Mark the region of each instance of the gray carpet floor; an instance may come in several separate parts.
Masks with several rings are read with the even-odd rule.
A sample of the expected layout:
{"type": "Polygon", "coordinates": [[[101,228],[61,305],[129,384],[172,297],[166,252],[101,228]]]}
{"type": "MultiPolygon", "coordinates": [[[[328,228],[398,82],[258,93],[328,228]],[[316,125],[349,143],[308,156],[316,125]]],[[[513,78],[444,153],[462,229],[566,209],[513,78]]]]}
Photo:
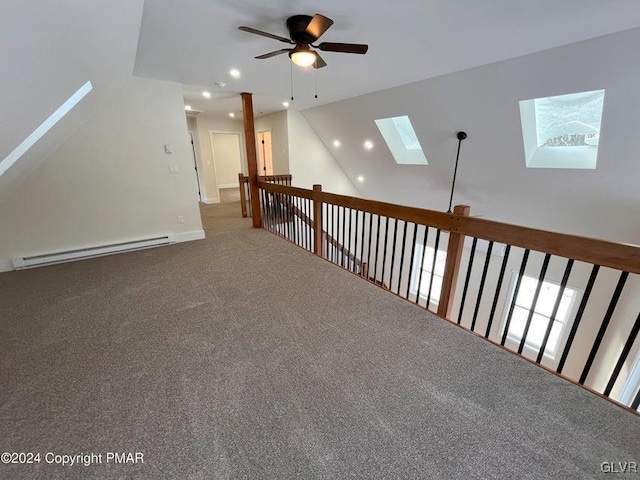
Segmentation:
{"type": "Polygon", "coordinates": [[[0,452],[40,452],[41,463],[28,465],[0,464],[0,478],[346,479],[351,478],[505,479],[543,479],[638,478],[638,474],[604,474],[602,462],[640,462],[640,422],[639,418],[466,332],[265,231],[251,228],[249,219],[240,219],[238,203],[202,207],[207,240],[32,270],[0,274],[0,452]],[[47,454],[103,453],[101,464],[65,466],[45,463],[47,454]],[[142,452],[145,463],[118,465],[105,462],[107,452],[142,452]]]}

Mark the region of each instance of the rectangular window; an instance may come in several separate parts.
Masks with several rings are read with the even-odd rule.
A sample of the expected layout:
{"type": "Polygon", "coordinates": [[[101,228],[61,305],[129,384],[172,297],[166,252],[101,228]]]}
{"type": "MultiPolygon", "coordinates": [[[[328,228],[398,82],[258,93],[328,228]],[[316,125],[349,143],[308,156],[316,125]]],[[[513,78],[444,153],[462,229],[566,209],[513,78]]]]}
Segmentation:
{"type": "MultiPolygon", "coordinates": [[[[525,348],[537,355],[543,344],[545,335],[550,324],[554,306],[560,293],[560,286],[554,282],[543,281],[536,304],[532,305],[538,282],[537,278],[523,275],[508,330],[507,339],[515,346],[521,343],[528,317],[533,310],[532,318],[525,342],[525,348]]],[[[555,359],[569,320],[578,292],[574,289],[565,286],[563,294],[546,343],[544,355],[551,360],[555,359]]],[[[505,306],[505,316],[501,329],[503,334],[513,297],[518,273],[514,272],[512,279],[511,293],[505,306]]]]}
{"type": "Polygon", "coordinates": [[[440,298],[446,259],[446,252],[438,250],[435,260],[435,269],[434,266],[434,256],[435,250],[431,247],[425,247],[420,244],[416,244],[412,277],[410,291],[412,295],[417,295],[419,290],[419,295],[422,300],[426,301],[429,295],[429,290],[431,285],[432,271],[433,273],[433,283],[430,294],[430,306],[437,306],[440,298]]]}

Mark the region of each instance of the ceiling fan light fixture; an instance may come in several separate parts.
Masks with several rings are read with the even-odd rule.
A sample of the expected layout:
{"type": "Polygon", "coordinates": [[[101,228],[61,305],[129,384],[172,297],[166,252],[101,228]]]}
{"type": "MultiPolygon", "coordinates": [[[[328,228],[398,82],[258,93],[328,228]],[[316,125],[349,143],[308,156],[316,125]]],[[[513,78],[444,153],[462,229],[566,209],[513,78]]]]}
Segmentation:
{"type": "Polygon", "coordinates": [[[293,62],[293,63],[301,67],[307,67],[313,65],[316,61],[316,54],[312,51],[308,49],[302,49],[296,48],[288,54],[293,62]]]}

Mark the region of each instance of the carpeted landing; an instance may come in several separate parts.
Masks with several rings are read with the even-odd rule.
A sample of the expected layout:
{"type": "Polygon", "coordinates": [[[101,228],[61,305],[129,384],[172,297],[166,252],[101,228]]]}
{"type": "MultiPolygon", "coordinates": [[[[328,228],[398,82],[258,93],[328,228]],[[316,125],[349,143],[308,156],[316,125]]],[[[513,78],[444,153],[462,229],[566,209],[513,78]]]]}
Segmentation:
{"type": "Polygon", "coordinates": [[[41,463],[0,465],[0,478],[303,479],[391,478],[459,479],[542,479],[639,478],[635,473],[606,473],[602,470],[621,470],[620,462],[640,462],[640,418],[477,338],[263,230],[252,229],[250,219],[239,219],[239,204],[203,207],[207,240],[32,270],[0,274],[0,452],[40,452],[41,463]],[[104,456],[90,465],[57,465],[55,455],[93,454],[104,456]],[[144,462],[115,464],[109,453],[144,453],[144,462]]]}

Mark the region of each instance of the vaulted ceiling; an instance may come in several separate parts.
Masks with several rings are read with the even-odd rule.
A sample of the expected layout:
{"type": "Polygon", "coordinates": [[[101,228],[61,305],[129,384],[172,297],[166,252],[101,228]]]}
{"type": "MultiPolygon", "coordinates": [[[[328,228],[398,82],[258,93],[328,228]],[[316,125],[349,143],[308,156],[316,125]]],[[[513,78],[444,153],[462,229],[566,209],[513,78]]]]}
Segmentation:
{"type": "Polygon", "coordinates": [[[366,56],[332,53],[322,53],[329,66],[318,71],[318,100],[314,98],[316,77],[313,70],[293,69],[293,107],[299,110],[432,77],[640,26],[640,9],[636,0],[539,0],[532,2],[505,0],[420,0],[375,1],[367,0],[325,0],[321,2],[284,0],[146,0],[135,65],[135,75],[187,84],[186,97],[196,109],[226,112],[240,110],[240,99],[228,93],[247,91],[254,93],[256,110],[267,112],[283,109],[282,103],[291,96],[291,71],[287,55],[256,61],[255,56],[282,48],[284,43],[238,31],[239,25],[246,25],[286,37],[285,21],[289,15],[322,13],[336,22],[322,37],[323,41],[367,43],[371,46],[366,56]],[[215,94],[211,101],[204,101],[199,93],[204,88],[215,94]],[[243,75],[237,81],[228,75],[231,68],[238,68],[243,75]],[[219,81],[227,83],[223,91],[213,84],[219,81]]]}

